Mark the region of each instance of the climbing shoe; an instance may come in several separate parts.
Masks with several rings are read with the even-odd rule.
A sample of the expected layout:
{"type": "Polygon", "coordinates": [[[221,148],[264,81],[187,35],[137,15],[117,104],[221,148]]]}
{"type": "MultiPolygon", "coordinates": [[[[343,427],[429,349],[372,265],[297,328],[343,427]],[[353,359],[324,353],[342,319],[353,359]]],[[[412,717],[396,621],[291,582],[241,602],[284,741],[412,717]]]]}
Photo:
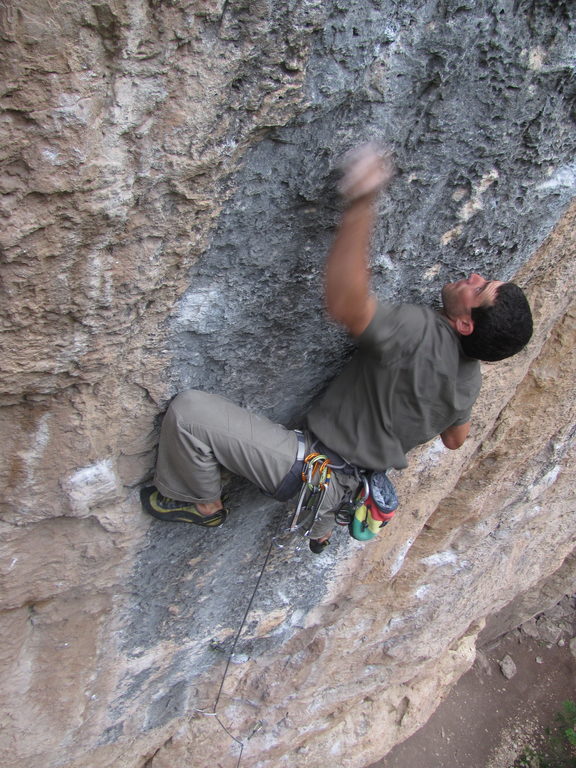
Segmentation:
{"type": "Polygon", "coordinates": [[[309,544],[310,550],[315,554],[321,554],[329,545],[331,539],[327,539],[321,542],[317,539],[310,539],[309,544]]]}
{"type": "Polygon", "coordinates": [[[158,519],[174,522],[186,522],[205,527],[217,527],[224,523],[229,512],[223,508],[209,515],[202,515],[196,508],[195,503],[171,499],[163,495],[153,486],[140,489],[140,496],[141,502],[145,511],[158,519]]]}

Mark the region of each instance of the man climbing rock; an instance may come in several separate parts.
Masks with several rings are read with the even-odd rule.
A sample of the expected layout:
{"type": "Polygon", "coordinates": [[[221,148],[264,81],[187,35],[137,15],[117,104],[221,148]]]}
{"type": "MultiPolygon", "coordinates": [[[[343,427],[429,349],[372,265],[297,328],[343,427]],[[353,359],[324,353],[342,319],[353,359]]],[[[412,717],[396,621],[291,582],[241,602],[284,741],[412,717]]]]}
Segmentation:
{"type": "Polygon", "coordinates": [[[339,506],[357,493],[360,474],[405,468],[407,451],[439,435],[447,449],[459,449],[469,433],[471,410],[479,392],[481,380],[479,360],[497,361],[515,354],[525,346],[532,335],[532,317],[526,297],[516,284],[484,279],[478,273],[443,287],[441,312],[420,306],[377,301],[370,288],[369,253],[376,195],[393,180],[393,162],[370,145],[358,150],[349,157],[340,186],[346,207],[326,264],[326,301],[329,314],[357,339],[358,350],[306,417],[303,432],[291,430],[245,410],[219,396],[197,391],[184,391],[173,400],[163,421],[154,484],[141,490],[142,505],[148,513],[163,520],[189,522],[203,526],[220,526],[228,516],[221,499],[220,466],[253,482],[265,492],[283,501],[297,494],[309,455],[318,452],[333,468],[309,534],[311,551],[319,553],[327,546],[339,506]]]}

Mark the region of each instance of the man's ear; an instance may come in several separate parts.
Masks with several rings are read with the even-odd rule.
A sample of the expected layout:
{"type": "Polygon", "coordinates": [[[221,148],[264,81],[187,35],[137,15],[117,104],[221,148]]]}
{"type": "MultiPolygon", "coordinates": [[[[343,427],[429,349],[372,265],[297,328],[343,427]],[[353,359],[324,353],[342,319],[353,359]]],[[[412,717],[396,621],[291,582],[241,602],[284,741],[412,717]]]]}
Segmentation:
{"type": "Polygon", "coordinates": [[[455,328],[458,333],[463,336],[467,336],[473,333],[474,329],[474,323],[472,317],[461,316],[455,319],[455,328]]]}

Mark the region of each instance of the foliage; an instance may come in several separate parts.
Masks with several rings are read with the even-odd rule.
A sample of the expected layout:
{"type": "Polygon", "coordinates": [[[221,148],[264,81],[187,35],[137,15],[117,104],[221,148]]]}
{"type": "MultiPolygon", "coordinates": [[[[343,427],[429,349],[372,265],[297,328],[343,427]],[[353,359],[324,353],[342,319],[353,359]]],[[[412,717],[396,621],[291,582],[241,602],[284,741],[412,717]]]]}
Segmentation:
{"type": "Polygon", "coordinates": [[[572,701],[564,701],[561,710],[556,716],[554,725],[546,729],[546,735],[541,747],[537,750],[529,746],[524,749],[514,763],[514,768],[576,768],[576,704],[572,701]]]}

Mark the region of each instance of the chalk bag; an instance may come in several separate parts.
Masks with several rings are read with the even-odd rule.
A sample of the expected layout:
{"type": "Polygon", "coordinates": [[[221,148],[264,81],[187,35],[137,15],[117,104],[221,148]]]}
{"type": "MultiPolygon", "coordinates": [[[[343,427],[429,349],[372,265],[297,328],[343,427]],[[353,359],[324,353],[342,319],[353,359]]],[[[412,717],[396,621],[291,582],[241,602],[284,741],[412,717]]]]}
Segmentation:
{"type": "Polygon", "coordinates": [[[374,538],[382,527],[383,527],[391,520],[398,505],[398,499],[393,485],[385,472],[371,472],[368,479],[369,489],[369,496],[357,507],[349,526],[350,535],[357,540],[364,541],[374,538]]]}

